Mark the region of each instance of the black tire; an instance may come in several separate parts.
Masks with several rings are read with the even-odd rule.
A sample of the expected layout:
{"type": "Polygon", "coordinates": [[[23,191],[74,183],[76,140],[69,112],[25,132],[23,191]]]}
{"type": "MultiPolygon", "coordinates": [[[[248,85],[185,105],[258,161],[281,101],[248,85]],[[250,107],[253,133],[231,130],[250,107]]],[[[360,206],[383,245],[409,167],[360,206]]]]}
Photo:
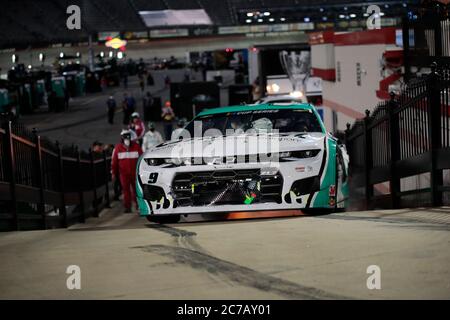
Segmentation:
{"type": "Polygon", "coordinates": [[[179,222],[180,218],[180,215],[149,215],[147,216],[146,217],[149,222],[150,222],[162,224],[176,223],[179,222]]]}

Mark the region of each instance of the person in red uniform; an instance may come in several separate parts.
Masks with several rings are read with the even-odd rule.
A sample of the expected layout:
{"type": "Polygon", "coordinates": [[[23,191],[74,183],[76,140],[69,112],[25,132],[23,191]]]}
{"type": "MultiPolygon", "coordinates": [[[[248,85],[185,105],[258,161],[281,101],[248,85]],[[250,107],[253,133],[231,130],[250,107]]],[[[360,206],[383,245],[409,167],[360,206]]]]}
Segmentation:
{"type": "Polygon", "coordinates": [[[125,213],[130,213],[131,211],[132,200],[137,205],[135,190],[136,168],[139,156],[142,154],[142,149],[137,143],[131,140],[131,133],[128,129],[121,132],[121,142],[115,146],[112,157],[112,177],[113,181],[116,179],[120,179],[123,195],[123,202],[125,209],[125,213]]]}
{"type": "Polygon", "coordinates": [[[137,136],[132,139],[139,143],[139,145],[142,145],[142,141],[145,133],[145,126],[144,122],[140,119],[140,117],[139,113],[135,112],[131,115],[131,120],[130,129],[133,130],[136,135],[137,136]]]}

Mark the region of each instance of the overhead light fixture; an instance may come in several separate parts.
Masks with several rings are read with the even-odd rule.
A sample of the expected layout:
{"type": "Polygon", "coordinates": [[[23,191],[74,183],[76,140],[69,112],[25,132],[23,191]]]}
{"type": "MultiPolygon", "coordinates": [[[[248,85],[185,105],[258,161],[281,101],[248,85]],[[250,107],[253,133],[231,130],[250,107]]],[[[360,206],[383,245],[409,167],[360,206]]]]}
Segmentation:
{"type": "Polygon", "coordinates": [[[403,7],[407,7],[407,4],[405,3],[403,3],[403,7]]]}
{"type": "Polygon", "coordinates": [[[274,22],[276,20],[273,18],[269,18],[270,23],[271,22],[274,22]]]}
{"type": "Polygon", "coordinates": [[[339,18],[344,19],[345,17],[345,15],[341,14],[340,13],[339,18]]]}
{"type": "Polygon", "coordinates": [[[121,49],[121,48],[126,46],[127,42],[126,40],[123,40],[119,38],[113,38],[105,42],[105,46],[115,49],[121,49]]]}
{"type": "Polygon", "coordinates": [[[64,53],[62,52],[60,52],[59,56],[60,58],[64,58],[64,53]]]}
{"type": "Polygon", "coordinates": [[[309,17],[305,17],[304,20],[304,22],[310,22],[310,18],[309,17]]]}
{"type": "Polygon", "coordinates": [[[349,9],[346,7],[344,7],[344,10],[347,11],[349,9]]]}
{"type": "Polygon", "coordinates": [[[356,16],[356,14],[350,14],[350,18],[355,18],[356,16]]]}
{"type": "Polygon", "coordinates": [[[364,17],[368,17],[370,15],[368,13],[364,13],[363,15],[364,17]]]}
{"type": "Polygon", "coordinates": [[[246,23],[251,23],[253,21],[250,19],[246,19],[246,23]]]}
{"type": "Polygon", "coordinates": [[[248,12],[247,15],[247,17],[253,17],[254,14],[252,12],[248,12]]]}
{"type": "Polygon", "coordinates": [[[280,17],[280,21],[286,21],[286,18],[282,17],[281,19],[280,17]]]}
{"type": "Polygon", "coordinates": [[[379,14],[380,16],[384,16],[386,14],[384,12],[380,12],[379,14]]]}
{"type": "Polygon", "coordinates": [[[261,23],[262,21],[263,23],[263,19],[258,19],[257,21],[261,23]]]}
{"type": "Polygon", "coordinates": [[[32,66],[30,65],[28,65],[28,69],[32,69],[32,66]]]}
{"type": "Polygon", "coordinates": [[[279,92],[280,88],[280,86],[278,84],[274,83],[270,85],[267,85],[266,87],[266,91],[270,94],[275,94],[279,92]]]}
{"type": "Polygon", "coordinates": [[[109,57],[112,58],[113,56],[113,51],[109,51],[109,57]]]}
{"type": "Polygon", "coordinates": [[[327,21],[329,19],[325,16],[323,16],[322,19],[323,21],[327,21]]]}
{"type": "Polygon", "coordinates": [[[320,12],[323,12],[324,10],[324,8],[320,8],[320,12]]]}
{"type": "Polygon", "coordinates": [[[100,53],[100,57],[104,58],[102,57],[104,57],[104,52],[102,50],[100,53]]]}
{"type": "Polygon", "coordinates": [[[262,14],[265,16],[270,16],[271,13],[267,11],[262,14]]]}
{"type": "Polygon", "coordinates": [[[45,60],[45,55],[43,53],[39,53],[39,61],[42,62],[45,60]]]}
{"type": "Polygon", "coordinates": [[[18,55],[14,54],[11,56],[12,62],[14,64],[18,62],[18,55]]]}

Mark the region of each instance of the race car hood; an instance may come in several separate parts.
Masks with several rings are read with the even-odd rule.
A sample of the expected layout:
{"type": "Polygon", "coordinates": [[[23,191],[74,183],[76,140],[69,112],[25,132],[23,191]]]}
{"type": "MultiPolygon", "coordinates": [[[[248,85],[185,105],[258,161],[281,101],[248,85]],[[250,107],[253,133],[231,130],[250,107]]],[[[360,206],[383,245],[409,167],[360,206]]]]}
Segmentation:
{"type": "Polygon", "coordinates": [[[187,140],[169,141],[159,145],[151,149],[144,154],[144,158],[176,158],[180,157],[184,158],[195,157],[220,156],[242,156],[254,154],[309,150],[322,150],[324,146],[324,139],[326,139],[326,134],[317,132],[311,133],[297,133],[275,134],[248,134],[234,135],[222,137],[209,137],[195,138],[187,140]]]}

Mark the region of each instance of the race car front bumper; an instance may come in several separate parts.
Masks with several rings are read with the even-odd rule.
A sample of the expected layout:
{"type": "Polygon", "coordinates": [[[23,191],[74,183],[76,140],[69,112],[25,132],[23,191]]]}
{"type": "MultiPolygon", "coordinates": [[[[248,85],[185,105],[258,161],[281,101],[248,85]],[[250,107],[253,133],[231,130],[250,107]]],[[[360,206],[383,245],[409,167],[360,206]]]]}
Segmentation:
{"type": "MultiPolygon", "coordinates": [[[[322,183],[323,179],[320,168],[324,159],[321,153],[315,157],[296,161],[270,164],[256,163],[248,163],[237,166],[223,165],[169,166],[150,166],[141,160],[138,166],[137,185],[137,197],[141,215],[160,214],[182,214],[270,210],[297,209],[312,207],[316,194],[325,188],[328,195],[329,186],[322,183]]],[[[322,207],[329,207],[327,202],[318,204],[322,207]]]]}

